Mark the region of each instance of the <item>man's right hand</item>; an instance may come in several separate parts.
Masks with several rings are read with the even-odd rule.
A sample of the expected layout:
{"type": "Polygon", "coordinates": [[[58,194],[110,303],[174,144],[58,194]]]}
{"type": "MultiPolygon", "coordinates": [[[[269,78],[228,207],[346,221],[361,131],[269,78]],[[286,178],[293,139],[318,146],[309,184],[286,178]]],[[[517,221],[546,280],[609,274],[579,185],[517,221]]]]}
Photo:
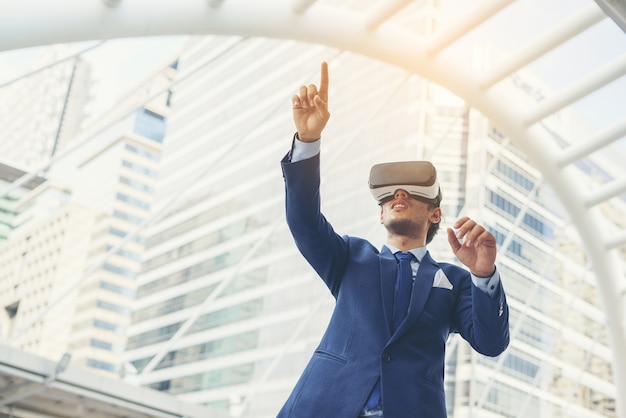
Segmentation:
{"type": "Polygon", "coordinates": [[[321,138],[321,134],[330,117],[328,109],[328,87],[329,83],[328,66],[326,62],[322,62],[321,67],[321,74],[319,88],[313,83],[308,86],[301,86],[299,90],[299,95],[294,95],[292,99],[293,118],[297,131],[299,139],[304,142],[313,142],[321,138]]]}

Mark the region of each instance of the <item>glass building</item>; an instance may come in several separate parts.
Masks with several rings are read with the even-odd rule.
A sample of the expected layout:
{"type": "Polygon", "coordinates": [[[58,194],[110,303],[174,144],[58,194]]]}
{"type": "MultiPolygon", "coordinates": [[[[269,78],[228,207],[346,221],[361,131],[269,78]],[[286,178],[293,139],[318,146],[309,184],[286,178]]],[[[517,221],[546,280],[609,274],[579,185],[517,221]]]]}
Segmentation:
{"type": "MultiPolygon", "coordinates": [[[[274,417],[320,339],[333,307],[333,298],[295,248],[284,221],[284,194],[279,162],[289,148],[294,131],[289,100],[301,84],[317,82],[319,61],[329,61],[331,78],[330,105],[332,117],[324,133],[322,152],[322,209],[338,232],[367,238],[382,246],[385,231],[378,222],[378,207],[367,190],[368,169],[377,162],[413,159],[431,159],[438,168],[443,194],[444,228],[465,214],[478,218],[494,233],[500,246],[498,264],[510,303],[512,343],[498,359],[475,354],[466,343],[453,335],[448,344],[446,378],[449,414],[455,417],[616,417],[608,340],[593,276],[577,233],[551,189],[542,182],[541,174],[486,118],[440,87],[397,68],[344,51],[259,38],[208,37],[192,41],[179,60],[180,80],[174,89],[155,208],[158,220],[148,228],[145,254],[124,359],[137,369],[136,382],[239,417],[274,417]],[[368,116],[354,110],[354,106],[365,106],[368,116]]],[[[435,259],[454,262],[444,234],[440,233],[429,247],[435,259]]],[[[623,200],[610,208],[616,219],[625,219],[623,200]]],[[[603,160],[601,165],[586,167],[590,175],[609,162],[603,160]]],[[[557,123],[552,126],[555,137],[561,128],[557,123]]]]}
{"type": "Polygon", "coordinates": [[[83,366],[112,378],[131,372],[122,364],[122,353],[126,344],[126,333],[130,320],[130,306],[136,295],[136,278],[140,272],[145,239],[141,228],[148,220],[156,186],[161,155],[161,144],[165,134],[168,105],[166,92],[148,101],[149,90],[159,89],[170,82],[176,70],[168,67],[147,81],[124,101],[118,104],[118,114],[107,114],[94,134],[78,147],[69,149],[62,161],[51,166],[44,184],[31,179],[28,190],[20,190],[19,199],[15,199],[10,225],[13,230],[0,250],[0,259],[3,267],[0,271],[0,303],[5,309],[0,314],[1,337],[15,347],[28,352],[56,360],[66,353],[71,353],[73,364],[83,366]]]}

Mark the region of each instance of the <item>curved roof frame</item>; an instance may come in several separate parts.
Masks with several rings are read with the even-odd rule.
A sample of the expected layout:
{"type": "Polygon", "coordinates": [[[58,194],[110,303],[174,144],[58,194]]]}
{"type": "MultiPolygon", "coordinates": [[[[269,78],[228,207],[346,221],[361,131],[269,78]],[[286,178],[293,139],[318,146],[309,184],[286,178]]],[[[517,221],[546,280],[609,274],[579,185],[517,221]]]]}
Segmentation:
{"type": "Polygon", "coordinates": [[[626,135],[626,118],[583,140],[562,148],[543,125],[544,120],[569,105],[607,85],[626,74],[626,55],[621,56],[561,91],[532,104],[507,80],[510,76],[530,63],[605,18],[604,12],[592,1],[577,14],[554,25],[550,32],[541,35],[486,72],[475,71],[462,55],[451,53],[449,46],[511,4],[513,0],[485,0],[476,5],[473,13],[426,39],[389,20],[411,4],[411,0],[378,1],[373,7],[356,11],[313,0],[279,0],[268,2],[249,0],[211,0],[180,3],[169,0],[118,0],[64,1],[31,0],[10,3],[0,15],[0,51],[47,44],[130,37],[187,34],[208,34],[273,37],[322,44],[359,53],[397,66],[437,83],[459,96],[486,116],[530,158],[553,189],[568,212],[582,239],[592,264],[604,309],[613,357],[613,373],[617,391],[616,401],[618,416],[626,413],[626,348],[626,279],[617,248],[626,245],[626,233],[606,221],[598,205],[626,193],[626,173],[582,195],[578,172],[574,165],[589,154],[608,147],[626,135]]]}

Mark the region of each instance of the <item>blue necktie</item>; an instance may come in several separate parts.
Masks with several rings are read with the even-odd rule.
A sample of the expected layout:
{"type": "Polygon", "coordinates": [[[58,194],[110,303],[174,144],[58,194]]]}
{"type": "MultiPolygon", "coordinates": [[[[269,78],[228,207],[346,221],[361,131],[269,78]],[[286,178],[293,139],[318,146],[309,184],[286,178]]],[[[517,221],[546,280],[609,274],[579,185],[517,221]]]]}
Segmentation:
{"type": "MultiPolygon", "coordinates": [[[[393,332],[395,332],[407,314],[411,296],[413,281],[413,277],[411,265],[411,261],[415,258],[411,252],[407,253],[397,252],[395,255],[399,262],[394,292],[393,319],[393,332]]],[[[381,397],[380,390],[380,379],[373,390],[365,406],[366,410],[371,410],[380,404],[381,397]]]]}
{"type": "Polygon", "coordinates": [[[413,279],[412,275],[411,260],[415,258],[411,252],[407,253],[397,252],[395,255],[399,262],[398,271],[395,286],[393,318],[393,331],[397,330],[401,323],[407,315],[412,291],[413,279]]]}

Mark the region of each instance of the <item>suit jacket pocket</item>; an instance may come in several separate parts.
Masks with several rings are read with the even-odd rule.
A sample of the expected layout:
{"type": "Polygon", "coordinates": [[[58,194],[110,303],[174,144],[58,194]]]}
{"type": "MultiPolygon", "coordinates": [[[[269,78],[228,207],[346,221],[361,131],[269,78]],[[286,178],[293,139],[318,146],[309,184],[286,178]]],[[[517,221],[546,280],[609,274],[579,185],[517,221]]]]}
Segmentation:
{"type": "Polygon", "coordinates": [[[442,269],[439,269],[436,273],[433,282],[433,287],[447,289],[449,290],[453,290],[453,286],[446,275],[442,269]]]}
{"type": "Polygon", "coordinates": [[[424,326],[431,328],[439,329],[440,328],[449,329],[455,304],[455,292],[442,287],[433,287],[431,291],[428,299],[418,319],[419,326],[424,326]]]}
{"type": "Polygon", "coordinates": [[[341,364],[345,364],[347,362],[347,358],[331,352],[319,349],[314,352],[314,356],[319,357],[317,358],[322,358],[337,362],[341,364]]]}

